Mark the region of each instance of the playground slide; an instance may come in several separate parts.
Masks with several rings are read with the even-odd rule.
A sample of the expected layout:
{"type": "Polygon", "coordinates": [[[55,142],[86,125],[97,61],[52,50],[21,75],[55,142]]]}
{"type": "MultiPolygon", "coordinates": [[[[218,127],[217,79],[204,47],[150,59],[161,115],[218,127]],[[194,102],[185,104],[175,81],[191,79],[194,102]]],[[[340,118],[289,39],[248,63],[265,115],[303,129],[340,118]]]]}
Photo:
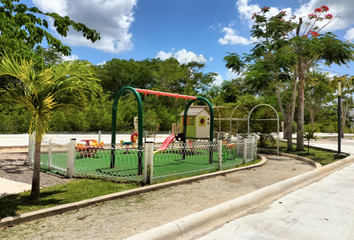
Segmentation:
{"type": "Polygon", "coordinates": [[[160,152],[165,151],[173,140],[175,139],[175,136],[174,135],[170,135],[170,136],[166,138],[162,145],[155,151],[154,150],[154,154],[160,152]]]}

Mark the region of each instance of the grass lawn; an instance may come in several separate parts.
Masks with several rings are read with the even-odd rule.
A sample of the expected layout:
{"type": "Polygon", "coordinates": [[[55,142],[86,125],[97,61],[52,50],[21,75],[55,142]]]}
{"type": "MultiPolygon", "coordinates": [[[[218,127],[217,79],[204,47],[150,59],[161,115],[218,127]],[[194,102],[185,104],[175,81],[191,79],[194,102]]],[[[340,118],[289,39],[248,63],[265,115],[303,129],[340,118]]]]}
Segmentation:
{"type": "Polygon", "coordinates": [[[24,192],[23,193],[6,196],[0,199],[0,204],[1,208],[0,215],[0,219],[10,216],[14,216],[20,214],[33,211],[65,204],[79,201],[104,195],[123,191],[140,187],[140,183],[120,183],[105,181],[104,180],[78,179],[71,182],[50,187],[41,188],[40,198],[36,201],[32,201],[29,199],[30,195],[30,191],[24,192]]]}
{"type": "MultiPolygon", "coordinates": [[[[293,144],[293,150],[288,152],[287,147],[287,143],[285,142],[279,142],[279,151],[282,152],[296,155],[308,158],[313,160],[319,163],[323,166],[334,162],[340,159],[334,159],[334,154],[335,153],[322,150],[312,149],[310,146],[309,153],[308,152],[307,146],[305,146],[304,151],[298,151],[296,150],[296,146],[297,145],[293,144]]],[[[276,144],[272,147],[268,145],[265,149],[270,148],[268,149],[275,149],[276,151],[276,144]]]]}

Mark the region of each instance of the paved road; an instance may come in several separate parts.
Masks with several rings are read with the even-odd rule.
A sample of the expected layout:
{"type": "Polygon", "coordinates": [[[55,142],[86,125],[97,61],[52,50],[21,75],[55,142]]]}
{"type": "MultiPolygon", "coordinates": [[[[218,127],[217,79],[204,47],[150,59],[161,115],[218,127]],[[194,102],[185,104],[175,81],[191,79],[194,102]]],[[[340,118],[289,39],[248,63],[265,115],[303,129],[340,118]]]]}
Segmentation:
{"type": "MultiPolygon", "coordinates": [[[[354,166],[353,164],[328,176],[317,182],[293,192],[278,200],[272,203],[266,211],[259,213],[246,216],[235,220],[199,239],[200,240],[256,239],[258,240],[283,239],[330,240],[350,240],[354,239],[354,166]]],[[[337,141],[323,140],[309,144],[312,145],[337,150],[337,141]]],[[[354,140],[343,140],[342,150],[354,155],[354,140]]]]}

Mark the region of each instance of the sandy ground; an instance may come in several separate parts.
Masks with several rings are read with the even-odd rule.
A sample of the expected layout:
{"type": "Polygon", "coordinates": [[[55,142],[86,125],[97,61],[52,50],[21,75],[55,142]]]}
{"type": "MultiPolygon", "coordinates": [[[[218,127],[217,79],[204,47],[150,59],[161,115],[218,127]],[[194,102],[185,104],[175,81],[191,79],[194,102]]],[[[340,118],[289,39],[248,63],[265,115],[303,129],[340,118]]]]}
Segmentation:
{"type": "MultiPolygon", "coordinates": [[[[181,185],[100,204],[98,204],[75,211],[37,221],[31,222],[0,230],[0,239],[122,239],[145,231],[235,198],[272,184],[313,169],[313,167],[303,162],[284,157],[268,155],[268,161],[263,167],[237,172],[223,176],[216,177],[188,184],[181,185]]],[[[31,170],[23,164],[26,154],[0,154],[0,175],[18,181],[28,181],[31,177],[31,170]]],[[[67,180],[44,173],[41,177],[42,184],[58,183],[67,180]]]]}

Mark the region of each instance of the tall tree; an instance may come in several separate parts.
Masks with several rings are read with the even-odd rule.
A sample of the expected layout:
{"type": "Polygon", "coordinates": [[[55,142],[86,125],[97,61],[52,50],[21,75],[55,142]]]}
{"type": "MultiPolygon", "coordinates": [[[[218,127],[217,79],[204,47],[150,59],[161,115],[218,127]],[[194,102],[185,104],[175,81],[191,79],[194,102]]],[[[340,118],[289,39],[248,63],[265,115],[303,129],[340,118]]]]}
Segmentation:
{"type": "Polygon", "coordinates": [[[341,121],[342,119],[341,126],[342,124],[341,129],[342,129],[341,133],[341,137],[343,138],[346,124],[347,117],[349,110],[353,108],[354,106],[354,87],[353,76],[349,77],[348,75],[344,75],[339,77],[334,77],[332,84],[333,88],[337,88],[339,79],[341,82],[341,95],[342,99],[341,106],[341,121]]]}
{"type": "MultiPolygon", "coordinates": [[[[302,17],[295,22],[297,16],[293,16],[287,21],[285,20],[286,12],[282,11],[268,21],[265,14],[270,11],[268,7],[262,8],[260,12],[252,14],[256,22],[252,30],[252,36],[257,36],[264,43],[257,44],[253,51],[254,61],[264,58],[271,48],[271,55],[267,58],[270,59],[275,56],[273,63],[277,63],[277,60],[282,61],[281,55],[285,50],[287,60],[277,67],[272,69],[273,73],[280,73],[277,70],[282,68],[293,69],[295,79],[297,80],[297,91],[298,95],[297,104],[297,150],[304,150],[304,140],[303,136],[304,128],[304,93],[305,75],[312,64],[323,59],[326,65],[330,65],[334,63],[339,65],[346,64],[354,59],[354,44],[337,39],[335,35],[331,33],[319,34],[322,29],[335,19],[331,14],[324,14],[330,9],[326,6],[314,9],[314,13],[308,15],[308,22],[304,23],[302,17]],[[320,29],[316,24],[322,21],[327,21],[320,29]],[[270,48],[265,48],[264,40],[271,43],[270,48]]],[[[244,66],[241,60],[233,61],[237,63],[241,61],[235,69],[239,69],[244,66]]],[[[232,67],[226,59],[227,63],[227,67],[232,67]]]]}
{"type": "MultiPolygon", "coordinates": [[[[153,63],[148,63],[148,60],[141,61],[136,61],[132,59],[128,60],[119,59],[113,58],[112,60],[108,61],[104,64],[97,67],[98,78],[102,80],[101,84],[104,91],[107,92],[111,92],[112,99],[116,93],[120,89],[125,86],[133,86],[137,88],[148,88],[150,85],[155,86],[155,80],[153,75],[153,71],[149,68],[154,65],[153,63]]],[[[160,63],[155,63],[156,64],[160,63]]]]}
{"type": "Polygon", "coordinates": [[[45,19],[48,17],[52,19],[55,29],[60,36],[66,37],[70,28],[82,33],[85,38],[94,42],[100,39],[100,34],[96,32],[96,30],[91,29],[82,23],[75,22],[67,16],[62,17],[55,13],[44,12],[35,7],[29,8],[18,0],[0,0],[0,52],[6,52],[9,54],[17,54],[30,60],[34,55],[32,51],[36,44],[41,44],[44,38],[48,44],[48,45],[55,48],[59,52],[67,56],[71,54],[71,50],[69,46],[63,45],[61,41],[56,38],[46,30],[49,26],[48,21],[45,19]]]}
{"type": "Polygon", "coordinates": [[[322,73],[315,70],[307,72],[305,85],[304,92],[305,103],[304,107],[310,113],[311,130],[314,131],[314,124],[316,116],[323,108],[326,104],[334,100],[334,94],[335,90],[330,83],[330,79],[327,75],[322,73]]]}
{"type": "Polygon", "coordinates": [[[284,118],[285,126],[284,134],[287,139],[288,145],[288,149],[292,149],[292,125],[295,109],[296,87],[296,79],[293,73],[295,69],[291,67],[296,63],[296,57],[287,46],[289,41],[283,37],[294,28],[294,23],[283,24],[283,18],[286,13],[282,12],[268,19],[265,15],[270,9],[264,6],[261,14],[254,14],[252,18],[256,21],[251,32],[251,36],[259,40],[253,49],[251,54],[247,54],[242,58],[236,53],[232,53],[225,57],[226,66],[236,72],[242,72],[246,69],[244,73],[246,83],[248,83],[254,91],[259,93],[276,94],[278,101],[279,110],[284,118]]]}
{"type": "Polygon", "coordinates": [[[57,111],[65,111],[70,109],[83,107],[87,98],[95,96],[99,86],[93,72],[93,68],[89,66],[87,62],[74,62],[68,63],[64,62],[42,71],[38,73],[34,71],[34,62],[22,59],[17,61],[14,57],[4,56],[0,65],[0,76],[7,75],[17,78],[19,82],[18,84],[10,84],[4,89],[0,89],[0,102],[5,101],[15,102],[27,108],[31,113],[31,122],[29,132],[31,135],[36,130],[34,170],[32,182],[31,199],[34,200],[39,198],[40,190],[40,153],[42,137],[46,132],[48,128],[50,116],[57,111]]]}

